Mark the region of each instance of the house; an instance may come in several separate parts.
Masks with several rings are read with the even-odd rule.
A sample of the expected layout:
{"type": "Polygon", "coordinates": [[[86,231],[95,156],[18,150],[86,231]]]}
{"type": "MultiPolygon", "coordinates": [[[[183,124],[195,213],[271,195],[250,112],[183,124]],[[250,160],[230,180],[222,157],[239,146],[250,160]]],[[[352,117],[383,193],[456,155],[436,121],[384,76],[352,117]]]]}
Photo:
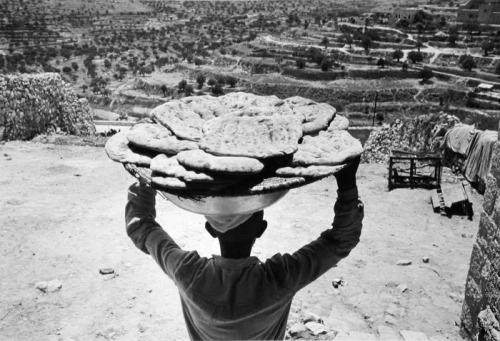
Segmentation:
{"type": "Polygon", "coordinates": [[[493,24],[500,25],[500,0],[470,0],[463,5],[459,7],[457,18],[457,22],[477,21],[481,24],[493,24]]]}
{"type": "Polygon", "coordinates": [[[416,14],[420,9],[417,7],[396,7],[394,8],[393,19],[394,21],[403,20],[405,20],[410,23],[413,23],[416,14]]]}

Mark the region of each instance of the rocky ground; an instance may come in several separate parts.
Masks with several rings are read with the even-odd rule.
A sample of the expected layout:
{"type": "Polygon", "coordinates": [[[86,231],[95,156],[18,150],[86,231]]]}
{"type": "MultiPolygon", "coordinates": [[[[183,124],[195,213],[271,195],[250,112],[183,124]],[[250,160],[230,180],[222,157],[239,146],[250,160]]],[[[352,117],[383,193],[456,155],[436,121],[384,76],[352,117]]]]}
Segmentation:
{"type": "MultiPolygon", "coordinates": [[[[124,210],[127,186],[134,181],[120,165],[108,160],[102,147],[20,142],[0,144],[0,258],[2,300],[0,304],[0,339],[5,340],[183,340],[188,338],[184,324],[177,289],[152,260],[134,247],[124,231],[124,210]]],[[[418,337],[455,340],[460,338],[458,324],[471,251],[478,225],[481,197],[475,193],[473,222],[458,216],[447,218],[433,212],[429,201],[430,191],[421,189],[399,189],[387,192],[386,164],[362,164],[359,173],[360,192],[365,205],[364,229],[361,242],[348,258],[296,295],[290,316],[288,338],[300,339],[371,340],[414,340],[418,337]]],[[[332,221],[336,187],[334,179],[330,178],[293,191],[265,213],[270,227],[255,246],[255,254],[263,260],[278,252],[292,252],[319,235],[332,221]]],[[[158,197],[158,220],[184,249],[197,249],[204,257],[219,253],[217,243],[204,232],[202,217],[181,210],[158,197]]]]}

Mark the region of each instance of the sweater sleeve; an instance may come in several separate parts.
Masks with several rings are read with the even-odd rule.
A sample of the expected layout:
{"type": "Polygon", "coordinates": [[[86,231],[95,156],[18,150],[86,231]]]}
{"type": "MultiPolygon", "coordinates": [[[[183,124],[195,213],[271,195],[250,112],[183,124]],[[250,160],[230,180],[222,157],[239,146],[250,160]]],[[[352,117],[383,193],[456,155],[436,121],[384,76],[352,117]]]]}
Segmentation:
{"type": "Polygon", "coordinates": [[[364,208],[362,203],[358,196],[357,187],[345,192],[339,192],[334,209],[335,215],[332,228],[322,232],[319,238],[301,248],[293,254],[275,255],[265,263],[272,272],[280,278],[282,285],[291,291],[295,292],[312,282],[331,268],[335,266],[339,261],[348,256],[351,250],[358,244],[361,233],[364,208]]]}
{"type": "Polygon", "coordinates": [[[130,186],[128,192],[128,200],[125,211],[126,229],[128,235],[136,246],[143,252],[152,256],[166,274],[171,278],[175,280],[175,273],[182,263],[187,259],[193,259],[191,253],[181,249],[175,242],[162,228],[156,221],[155,197],[156,191],[148,187],[142,186],[136,183],[130,186]]]}

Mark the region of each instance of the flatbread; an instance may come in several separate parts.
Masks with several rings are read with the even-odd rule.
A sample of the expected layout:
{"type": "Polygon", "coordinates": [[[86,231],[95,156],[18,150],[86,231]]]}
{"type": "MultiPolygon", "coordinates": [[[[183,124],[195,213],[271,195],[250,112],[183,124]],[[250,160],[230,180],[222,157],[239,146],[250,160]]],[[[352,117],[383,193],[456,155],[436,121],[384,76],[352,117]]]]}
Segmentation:
{"type": "Polygon", "coordinates": [[[175,177],[168,177],[160,176],[157,174],[153,173],[151,177],[151,182],[153,186],[154,187],[158,186],[158,187],[170,189],[183,189],[187,188],[187,184],[183,181],[175,177]]]}
{"type": "Polygon", "coordinates": [[[313,178],[324,177],[335,174],[344,167],[344,165],[332,166],[317,166],[314,165],[306,167],[283,167],[276,170],[276,175],[280,176],[289,177],[307,177],[305,178],[311,177],[313,178]]]}
{"type": "Polygon", "coordinates": [[[202,129],[203,123],[206,121],[216,117],[212,112],[199,110],[195,111],[187,105],[179,101],[170,102],[160,106],[152,110],[151,115],[154,119],[171,130],[179,138],[192,141],[198,141],[203,137],[202,129]]]}
{"type": "Polygon", "coordinates": [[[180,164],[194,170],[219,173],[228,173],[236,175],[257,174],[263,170],[264,164],[257,159],[245,157],[219,156],[215,156],[207,153],[201,150],[194,150],[190,151],[185,151],[178,154],[177,159],[180,164]]]}
{"type": "Polygon", "coordinates": [[[292,154],[296,152],[298,147],[298,141],[302,135],[302,130],[298,122],[285,117],[269,116],[271,117],[238,117],[226,115],[209,121],[204,127],[205,135],[199,143],[200,149],[217,156],[239,156],[255,158],[267,158],[292,154]]]}
{"type": "Polygon", "coordinates": [[[299,166],[320,165],[327,165],[331,166],[340,165],[355,157],[359,156],[364,151],[360,141],[351,136],[347,131],[343,130],[328,132],[320,132],[318,136],[305,136],[297,151],[293,156],[292,165],[299,166]]]}
{"type": "Polygon", "coordinates": [[[192,141],[181,140],[174,136],[170,130],[160,124],[146,123],[141,123],[133,126],[129,131],[127,135],[130,143],[139,147],[164,153],[174,155],[181,151],[188,150],[198,149],[197,143],[192,141]]]}
{"type": "Polygon", "coordinates": [[[336,109],[330,105],[325,103],[316,103],[314,104],[294,107],[294,112],[304,115],[305,121],[302,125],[303,135],[310,134],[308,135],[315,134],[326,129],[334,118],[335,117],[336,109]]]}
{"type": "Polygon", "coordinates": [[[293,108],[296,106],[305,106],[315,104],[316,102],[312,100],[299,96],[294,96],[284,99],[284,102],[291,106],[293,108]]]}
{"type": "Polygon", "coordinates": [[[251,93],[239,92],[233,92],[220,97],[219,98],[222,104],[226,107],[230,109],[240,109],[253,106],[264,107],[275,106],[284,102],[276,96],[273,95],[269,96],[259,96],[251,93]]]}
{"type": "Polygon", "coordinates": [[[204,173],[188,170],[180,164],[175,156],[170,158],[163,154],[158,154],[151,162],[150,169],[155,172],[163,175],[169,177],[174,177],[186,182],[213,182],[216,180],[211,176],[204,173]]]}
{"type": "Polygon", "coordinates": [[[129,142],[126,132],[119,132],[111,137],[107,142],[105,146],[105,150],[109,158],[116,162],[125,163],[131,163],[145,166],[149,166],[151,162],[151,158],[147,156],[136,153],[131,150],[129,146],[129,142]]]}
{"type": "Polygon", "coordinates": [[[186,191],[190,194],[192,190],[198,191],[211,192],[219,191],[227,188],[236,184],[241,180],[237,179],[230,179],[221,181],[209,182],[190,182],[174,177],[164,176],[156,172],[153,172],[151,178],[151,183],[154,188],[167,190],[186,191]]]}
{"type": "Polygon", "coordinates": [[[188,107],[201,115],[207,115],[205,116],[213,115],[218,117],[228,113],[230,110],[217,98],[207,95],[201,96],[195,96],[185,97],[180,100],[183,103],[188,107]]]}
{"type": "Polygon", "coordinates": [[[327,131],[342,130],[347,130],[349,126],[349,120],[345,117],[337,114],[333,120],[330,124],[327,130],[327,131]]]}

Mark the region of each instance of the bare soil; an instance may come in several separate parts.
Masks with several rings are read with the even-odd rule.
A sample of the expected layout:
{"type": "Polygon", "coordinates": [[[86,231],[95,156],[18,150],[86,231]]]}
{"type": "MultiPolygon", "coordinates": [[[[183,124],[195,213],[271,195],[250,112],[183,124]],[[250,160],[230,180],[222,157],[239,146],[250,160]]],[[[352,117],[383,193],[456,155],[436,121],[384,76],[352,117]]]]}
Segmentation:
{"type": "MultiPolygon", "coordinates": [[[[120,165],[109,160],[102,147],[45,144],[28,142],[10,142],[0,146],[0,266],[2,299],[0,303],[0,340],[86,340],[105,339],[130,340],[187,339],[177,288],[148,256],[136,249],[125,233],[124,214],[127,188],[134,180],[120,165]],[[36,282],[58,279],[63,283],[59,291],[46,294],[35,288],[36,282]],[[114,275],[100,275],[100,268],[114,268],[114,275]]],[[[359,171],[359,188],[365,207],[364,229],[360,244],[343,262],[297,294],[292,307],[292,319],[307,310],[323,316],[328,330],[369,332],[375,334],[377,325],[385,325],[397,330],[421,331],[429,336],[442,335],[453,340],[460,339],[456,324],[459,318],[471,251],[477,229],[481,208],[479,195],[475,194],[473,222],[458,216],[449,218],[433,213],[429,199],[430,191],[421,189],[405,189],[387,190],[386,166],[362,164],[359,171]],[[336,290],[331,283],[336,278],[345,279],[345,285],[336,290]],[[412,265],[397,266],[399,259],[411,259],[412,265]],[[429,263],[422,263],[422,257],[429,257],[429,263]]],[[[263,260],[277,253],[293,252],[316,237],[331,224],[336,193],[335,179],[329,178],[293,191],[266,212],[269,228],[255,246],[254,253],[263,260]]],[[[201,255],[219,254],[217,242],[204,232],[202,217],[182,210],[158,196],[157,201],[158,220],[184,249],[197,249],[201,255]]]]}

